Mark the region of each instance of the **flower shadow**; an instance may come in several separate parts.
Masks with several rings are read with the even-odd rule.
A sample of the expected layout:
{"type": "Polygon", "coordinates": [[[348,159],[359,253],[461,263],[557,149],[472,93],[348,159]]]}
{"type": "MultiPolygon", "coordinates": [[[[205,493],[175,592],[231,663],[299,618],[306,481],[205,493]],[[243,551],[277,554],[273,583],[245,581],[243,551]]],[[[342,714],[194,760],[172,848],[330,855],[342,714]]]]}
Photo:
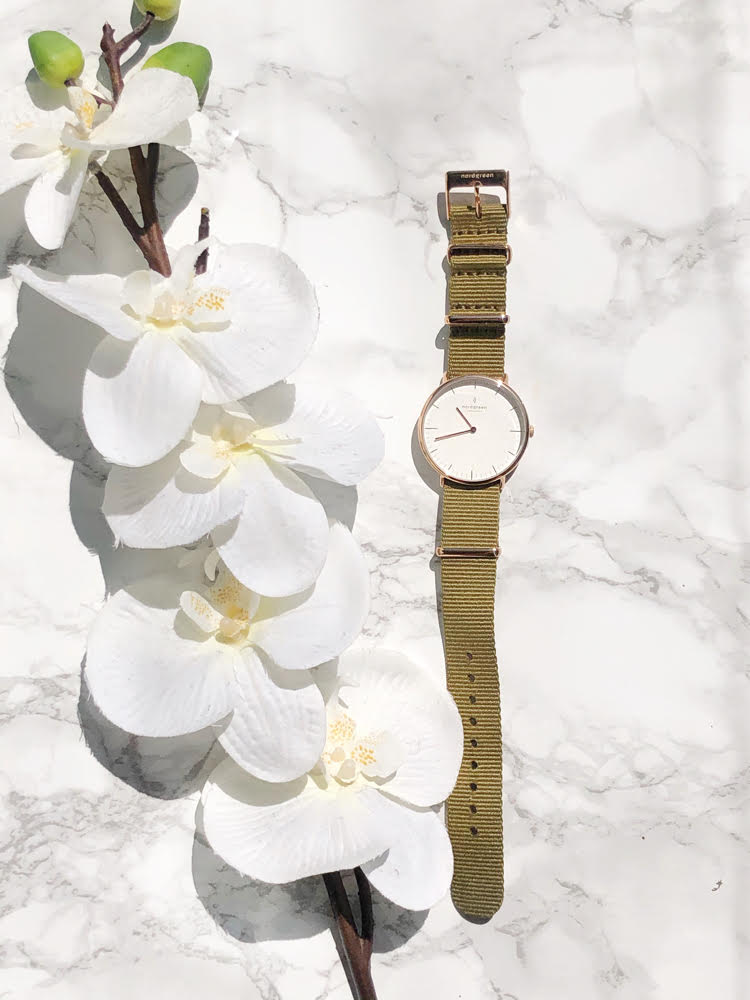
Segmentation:
{"type": "Polygon", "coordinates": [[[53,304],[24,284],[20,289],[17,305],[17,326],[11,337],[4,361],[4,377],[7,390],[16,407],[27,424],[50,448],[62,457],[94,466],[102,461],[96,456],[83,426],[81,408],[83,379],[89,357],[103,336],[100,329],[53,304]]]}
{"type": "MultiPolygon", "coordinates": [[[[210,848],[202,831],[201,810],[199,806],[193,848],[192,871],[197,895],[205,909],[223,931],[240,942],[298,940],[331,930],[332,917],[327,892],[322,878],[318,876],[305,878],[286,885],[271,885],[250,879],[230,866],[210,848]]],[[[373,904],[375,923],[374,952],[385,953],[401,946],[418,932],[426,920],[427,912],[411,912],[398,907],[373,889],[373,904]]]]}
{"type": "Polygon", "coordinates": [[[103,716],[92,699],[86,683],[82,663],[78,716],[86,744],[96,760],[116,777],[138,791],[155,798],[172,799],[192,794],[201,788],[206,778],[223,754],[216,742],[216,732],[212,727],[182,737],[158,738],[137,737],[117,727],[103,716]]]}

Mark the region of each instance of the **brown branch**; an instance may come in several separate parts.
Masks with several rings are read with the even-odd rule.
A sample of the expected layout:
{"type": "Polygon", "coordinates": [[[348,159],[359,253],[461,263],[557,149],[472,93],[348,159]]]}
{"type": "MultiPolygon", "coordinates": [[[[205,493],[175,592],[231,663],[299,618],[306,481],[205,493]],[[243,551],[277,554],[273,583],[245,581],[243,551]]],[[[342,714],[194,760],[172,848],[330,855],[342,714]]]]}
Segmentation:
{"type": "Polygon", "coordinates": [[[141,22],[127,35],[122,38],[117,44],[117,52],[120,57],[146,32],[155,19],[155,15],[148,11],[141,22]]]}
{"type": "Polygon", "coordinates": [[[124,85],[120,63],[120,57],[114,35],[114,30],[108,22],[103,25],[100,47],[111,78],[114,102],[119,99],[124,85]]]}
{"type": "MultiPolygon", "coordinates": [[[[198,234],[198,240],[199,242],[208,238],[210,230],[210,216],[208,207],[202,207],[201,212],[198,234]]],[[[198,257],[195,264],[195,275],[205,274],[207,270],[209,249],[207,247],[198,257]]]]}
{"type": "MultiPolygon", "coordinates": [[[[159,143],[149,143],[147,158],[139,146],[130,148],[129,153],[143,220],[139,226],[106,176],[104,181],[96,174],[100,184],[144,256],[150,268],[166,276],[171,275],[171,267],[156,206],[156,186],[159,158],[159,143]]],[[[154,14],[147,13],[141,23],[117,43],[112,27],[106,22],[104,26],[100,45],[112,82],[113,106],[118,101],[124,86],[120,59],[124,53],[148,28],[154,20],[154,14]]]]}
{"type": "Polygon", "coordinates": [[[159,143],[153,142],[148,145],[146,161],[147,161],[148,177],[147,177],[150,188],[155,189],[157,178],[160,156],[160,147],[159,143]]]}
{"type": "Polygon", "coordinates": [[[372,897],[370,883],[362,869],[358,867],[353,870],[357,884],[360,902],[361,920],[361,936],[364,942],[369,943],[368,962],[372,952],[374,933],[374,917],[372,905],[372,897]]]}
{"type": "Polygon", "coordinates": [[[93,173],[103,191],[113,206],[127,230],[137,244],[141,237],[141,230],[134,216],[108,176],[104,172],[101,167],[97,167],[93,173]]]}
{"type": "Polygon", "coordinates": [[[130,158],[143,218],[142,233],[142,241],[139,245],[151,268],[166,276],[171,275],[171,267],[158,215],[155,197],[156,167],[159,157],[152,152],[153,147],[159,144],[149,144],[149,160],[145,157],[141,147],[133,147],[129,149],[130,158]]]}
{"type": "Polygon", "coordinates": [[[351,906],[340,871],[322,875],[327,890],[331,907],[338,931],[342,954],[342,960],[346,962],[350,986],[354,1000],[378,1000],[371,974],[372,937],[374,924],[369,884],[364,888],[363,883],[367,883],[366,876],[358,867],[355,871],[359,893],[361,913],[362,933],[357,930],[352,912],[351,906]]]}

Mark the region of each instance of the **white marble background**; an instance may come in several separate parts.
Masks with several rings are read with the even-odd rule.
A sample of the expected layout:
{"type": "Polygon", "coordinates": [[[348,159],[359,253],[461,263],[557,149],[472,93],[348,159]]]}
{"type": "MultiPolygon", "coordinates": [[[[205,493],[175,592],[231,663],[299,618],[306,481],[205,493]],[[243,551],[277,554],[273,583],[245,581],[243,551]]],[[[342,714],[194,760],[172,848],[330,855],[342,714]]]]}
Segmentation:
{"type": "MultiPolygon", "coordinates": [[[[200,204],[209,204],[217,237],[277,244],[295,257],[318,287],[323,326],[307,373],[358,392],[380,416],[387,436],[387,461],[359,492],[355,530],[373,568],[373,610],[364,642],[400,647],[442,675],[431,557],[437,499],[412,464],[412,429],[423,399],[440,376],[444,238],[437,197],[448,166],[511,167],[513,180],[508,366],[538,431],[504,501],[497,618],[505,696],[507,899],[495,921],[479,927],[462,922],[447,899],[427,916],[404,914],[378,898],[374,972],[382,1000],[428,995],[438,1000],[746,1000],[750,993],[747,946],[748,718],[745,628],[750,605],[740,566],[747,533],[748,368],[744,326],[750,298],[749,86],[750,14],[740,0],[483,0],[467,2],[185,0],[173,38],[200,41],[212,48],[216,69],[195,154],[201,176],[177,153],[165,156],[162,193],[175,245],[194,237],[200,204]]],[[[1,634],[0,997],[15,1000],[194,1000],[215,995],[231,1000],[345,1000],[349,993],[327,926],[326,899],[319,879],[289,890],[249,887],[193,839],[193,815],[205,767],[206,741],[134,741],[101,721],[79,689],[87,627],[110,589],[143,560],[115,556],[98,510],[102,469],[79,424],[80,373],[97,334],[24,290],[19,297],[8,277],[0,280],[0,308],[5,384],[0,392],[1,634]]],[[[61,270],[123,270],[138,260],[110,209],[92,186],[63,252],[45,256],[23,232],[21,191],[0,199],[0,229],[6,262],[30,256],[61,270]]],[[[32,31],[53,26],[72,33],[94,59],[103,17],[127,28],[127,0],[2,0],[0,89],[22,82],[29,66],[25,40],[32,31]]]]}

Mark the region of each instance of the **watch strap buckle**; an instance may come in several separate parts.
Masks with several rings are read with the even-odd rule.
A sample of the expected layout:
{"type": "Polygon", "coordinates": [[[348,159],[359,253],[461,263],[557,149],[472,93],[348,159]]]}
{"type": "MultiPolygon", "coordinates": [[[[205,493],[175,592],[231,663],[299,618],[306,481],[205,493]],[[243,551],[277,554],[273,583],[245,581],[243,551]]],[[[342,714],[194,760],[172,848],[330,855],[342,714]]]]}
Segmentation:
{"type": "Polygon", "coordinates": [[[446,176],[445,192],[447,220],[451,219],[451,191],[461,188],[473,189],[474,197],[474,207],[477,218],[482,219],[481,191],[486,188],[498,188],[505,191],[505,198],[506,216],[510,217],[511,210],[509,170],[495,169],[493,170],[469,170],[447,171],[446,176]]]}

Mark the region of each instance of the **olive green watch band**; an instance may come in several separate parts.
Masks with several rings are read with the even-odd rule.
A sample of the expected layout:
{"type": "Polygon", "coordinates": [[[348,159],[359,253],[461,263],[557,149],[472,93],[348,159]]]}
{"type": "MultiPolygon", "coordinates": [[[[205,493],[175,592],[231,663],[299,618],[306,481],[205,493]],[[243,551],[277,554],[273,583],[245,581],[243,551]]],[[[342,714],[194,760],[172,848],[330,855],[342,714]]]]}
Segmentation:
{"type": "MultiPolygon", "coordinates": [[[[444,480],[440,555],[441,600],[448,689],[456,701],[464,728],[464,752],[457,782],[446,804],[446,822],[454,853],[453,901],[459,911],[474,919],[490,919],[503,901],[502,749],[499,682],[494,629],[494,603],[497,564],[500,484],[469,488],[444,480]]],[[[507,242],[507,202],[481,203],[477,184],[473,204],[452,206],[449,213],[450,227],[448,317],[450,328],[447,377],[476,374],[504,377],[506,278],[510,252],[507,242]]],[[[493,175],[503,175],[507,192],[507,172],[494,170],[493,175]]],[[[447,199],[450,207],[450,174],[447,199]]]]}

